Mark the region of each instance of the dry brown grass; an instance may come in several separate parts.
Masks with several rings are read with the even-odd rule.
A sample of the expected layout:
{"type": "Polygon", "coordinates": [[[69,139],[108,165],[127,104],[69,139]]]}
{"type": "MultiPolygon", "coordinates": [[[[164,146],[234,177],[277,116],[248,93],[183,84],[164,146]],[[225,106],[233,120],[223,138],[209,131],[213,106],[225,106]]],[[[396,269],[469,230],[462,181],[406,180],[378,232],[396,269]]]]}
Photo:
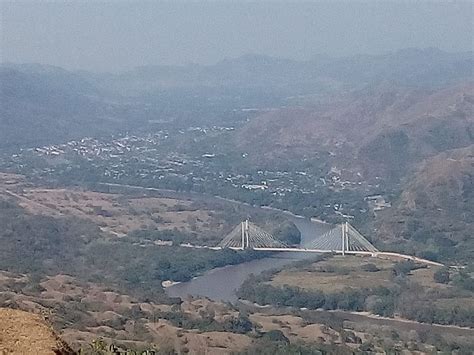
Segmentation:
{"type": "MultiPolygon", "coordinates": [[[[136,307],[150,314],[160,311],[170,311],[170,306],[151,303],[141,303],[132,297],[108,290],[93,283],[85,282],[80,282],[74,278],[66,275],[57,275],[46,278],[39,284],[44,288],[41,292],[25,294],[22,288],[25,283],[25,278],[20,275],[11,275],[10,279],[4,272],[3,279],[0,285],[9,283],[11,290],[3,293],[9,301],[5,304],[13,305],[22,310],[42,315],[47,318],[64,332],[68,334],[67,340],[72,346],[79,347],[87,343],[92,339],[107,335],[107,328],[95,328],[90,325],[95,324],[99,325],[108,320],[119,320],[124,317],[126,318],[130,309],[136,307]],[[68,319],[75,311],[86,310],[83,314],[84,318],[72,320],[68,319]],[[81,336],[73,337],[76,332],[92,334],[82,340],[81,336]],[[64,311],[60,310],[65,307],[64,311]]],[[[117,332],[117,339],[127,340],[130,334],[117,332]]]]}
{"type": "Polygon", "coordinates": [[[42,355],[75,354],[54,332],[45,322],[40,316],[19,310],[0,308],[0,354],[33,354],[42,355]]]}
{"type": "Polygon", "coordinates": [[[391,283],[391,269],[394,263],[392,261],[379,259],[347,256],[336,256],[331,259],[311,264],[302,269],[291,269],[285,270],[275,275],[271,282],[272,285],[277,286],[287,285],[301,288],[309,290],[320,290],[324,292],[333,292],[342,290],[347,287],[354,288],[360,288],[382,286],[389,286],[391,283]],[[375,264],[381,271],[374,272],[362,271],[362,264],[375,264]]]}
{"type": "Polygon", "coordinates": [[[159,230],[169,230],[176,229],[186,233],[197,232],[206,236],[218,234],[227,227],[224,220],[220,219],[218,211],[213,210],[212,206],[207,207],[201,204],[197,209],[192,201],[168,198],[148,197],[137,197],[87,191],[76,189],[48,189],[31,187],[24,183],[20,175],[0,174],[0,193],[6,197],[15,199],[29,213],[56,217],[63,216],[72,216],[89,220],[101,227],[102,230],[116,236],[123,236],[132,231],[144,229],[159,230]]]}
{"type": "MultiPolygon", "coordinates": [[[[172,348],[179,352],[184,352],[189,351],[190,354],[228,354],[240,351],[250,346],[252,342],[252,338],[247,335],[216,331],[203,332],[193,329],[183,329],[173,325],[168,321],[163,319],[159,319],[154,322],[148,322],[146,325],[150,332],[154,343],[159,344],[161,348],[172,348]]],[[[207,299],[197,298],[198,299],[191,298],[181,303],[181,311],[191,318],[198,319],[204,314],[212,313],[216,321],[224,321],[226,318],[238,316],[238,312],[219,302],[214,302],[207,299]]]]}
{"type": "Polygon", "coordinates": [[[250,316],[251,321],[258,324],[263,331],[267,332],[271,330],[278,330],[282,331],[284,335],[292,341],[298,341],[296,340],[312,343],[341,343],[341,338],[338,332],[335,331],[327,326],[320,324],[308,324],[300,317],[289,315],[272,315],[257,313],[250,316]]]}
{"type": "Polygon", "coordinates": [[[0,172],[0,187],[13,187],[23,185],[25,182],[25,177],[21,175],[8,173],[0,172]]]}
{"type": "Polygon", "coordinates": [[[253,339],[246,335],[224,332],[198,332],[191,330],[184,330],[174,326],[164,320],[159,320],[158,322],[146,324],[151,331],[158,344],[163,348],[172,348],[179,352],[187,352],[190,354],[213,354],[220,355],[229,354],[241,351],[250,346],[253,339]]]}
{"type": "MultiPolygon", "coordinates": [[[[86,346],[99,337],[109,343],[120,344],[133,348],[138,347],[149,348],[156,344],[162,349],[175,349],[180,352],[188,349],[191,354],[228,354],[243,350],[252,343],[252,338],[246,335],[223,332],[199,332],[195,330],[176,327],[164,319],[155,318],[154,314],[161,312],[172,312],[172,306],[140,302],[132,297],[105,289],[93,283],[80,281],[68,275],[57,275],[46,278],[40,284],[44,290],[38,293],[27,295],[20,290],[7,292],[9,299],[19,308],[37,314],[41,314],[55,324],[62,324],[60,331],[61,337],[76,349],[86,346]],[[63,319],[59,310],[63,307],[69,307],[69,312],[84,308],[87,319],[81,319],[81,323],[63,319]],[[136,306],[147,315],[137,320],[128,319],[131,308],[136,306]],[[141,334],[147,338],[142,340],[135,332],[134,328],[137,322],[144,324],[148,332],[141,334]],[[120,323],[120,319],[126,321],[122,328],[114,328],[111,324],[120,323]]],[[[238,312],[221,303],[213,302],[206,299],[190,299],[183,302],[180,310],[189,317],[198,319],[204,314],[214,314],[216,321],[224,321],[228,318],[238,316],[238,312]]],[[[0,288],[5,283],[24,283],[28,281],[28,277],[1,272],[0,288]]],[[[2,344],[1,329],[0,324],[0,344],[2,344]]],[[[32,352],[22,352],[27,355],[32,352]]]]}
{"type": "Polygon", "coordinates": [[[431,266],[428,268],[423,268],[412,271],[409,276],[409,279],[415,282],[424,287],[430,288],[443,289],[447,289],[451,287],[450,285],[438,283],[434,281],[434,273],[440,268],[435,266],[431,266]]]}

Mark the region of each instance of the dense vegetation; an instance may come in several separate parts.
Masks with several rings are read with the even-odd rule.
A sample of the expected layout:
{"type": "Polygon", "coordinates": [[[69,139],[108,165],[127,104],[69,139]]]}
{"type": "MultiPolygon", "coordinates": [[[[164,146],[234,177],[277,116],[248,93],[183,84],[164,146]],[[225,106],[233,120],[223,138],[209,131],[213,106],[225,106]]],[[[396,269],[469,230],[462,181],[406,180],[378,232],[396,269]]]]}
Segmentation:
{"type": "Polygon", "coordinates": [[[12,201],[0,200],[0,242],[3,246],[0,250],[0,269],[20,273],[33,273],[41,275],[52,275],[63,273],[78,277],[82,280],[88,280],[126,289],[130,292],[141,297],[155,297],[162,291],[161,280],[185,281],[205,271],[210,269],[266,256],[266,254],[249,251],[239,252],[224,250],[197,249],[151,245],[143,246],[132,239],[105,239],[98,227],[90,222],[75,218],[57,218],[29,214],[12,201]]]}
{"type": "MultiPolygon", "coordinates": [[[[286,285],[282,287],[273,286],[269,282],[278,271],[266,272],[258,276],[252,276],[242,285],[238,292],[238,297],[263,305],[269,304],[279,306],[288,306],[300,308],[333,310],[368,311],[383,316],[391,317],[397,315],[424,323],[453,324],[464,326],[474,326],[474,309],[469,303],[464,306],[456,302],[454,306],[437,304],[438,297],[458,297],[459,303],[464,298],[472,297],[474,278],[464,270],[453,274],[454,291],[427,290],[418,284],[409,280],[406,276],[419,266],[411,262],[398,262],[393,267],[392,278],[393,286],[389,287],[378,286],[371,288],[348,288],[335,292],[325,292],[318,290],[307,290],[300,288],[286,285]]],[[[440,273],[435,273],[435,281],[447,283],[446,269],[441,269],[440,273]]],[[[325,271],[331,273],[345,273],[345,270],[334,269],[325,271]]]]}
{"type": "Polygon", "coordinates": [[[120,268],[115,272],[118,278],[136,286],[156,282],[160,280],[186,281],[206,270],[231,264],[235,264],[256,258],[265,257],[265,253],[260,253],[251,251],[245,252],[237,252],[229,249],[221,250],[199,249],[172,247],[131,245],[127,243],[117,242],[97,242],[89,248],[86,260],[92,267],[104,271],[110,268],[120,268]]]}
{"type": "Polygon", "coordinates": [[[45,216],[29,214],[12,201],[0,199],[0,241],[2,245],[0,249],[0,269],[14,272],[27,273],[31,272],[46,273],[55,272],[59,270],[63,272],[71,272],[82,269],[81,263],[77,263],[84,254],[90,244],[100,233],[99,228],[92,224],[73,218],[56,218],[45,216]]]}
{"type": "Polygon", "coordinates": [[[429,259],[454,264],[467,264],[472,263],[472,255],[474,251],[474,245],[471,231],[474,226],[474,176],[473,172],[474,156],[474,144],[465,148],[452,150],[445,153],[439,154],[421,164],[417,170],[407,176],[406,181],[401,192],[390,211],[382,211],[375,222],[381,248],[402,251],[408,254],[414,254],[429,259]]]}
{"type": "MultiPolygon", "coordinates": [[[[223,234],[216,235],[204,235],[198,231],[188,232],[178,230],[138,229],[129,233],[126,239],[133,243],[149,241],[170,241],[173,245],[177,246],[183,243],[189,243],[199,245],[213,246],[219,243],[223,234]]],[[[272,218],[270,221],[264,218],[268,216],[260,216],[256,213],[253,220],[277,239],[288,245],[298,245],[301,240],[301,233],[293,222],[288,221],[280,217],[272,218]]],[[[235,225],[241,222],[237,218],[233,221],[235,225]]],[[[256,256],[258,254],[251,254],[256,256]]]]}
{"type": "Polygon", "coordinates": [[[249,320],[248,316],[239,311],[238,317],[229,317],[222,321],[216,321],[214,312],[201,312],[200,318],[192,317],[182,312],[160,312],[154,315],[158,318],[165,319],[175,326],[185,329],[198,329],[201,331],[216,331],[229,332],[243,334],[251,332],[254,328],[254,324],[249,320]]]}

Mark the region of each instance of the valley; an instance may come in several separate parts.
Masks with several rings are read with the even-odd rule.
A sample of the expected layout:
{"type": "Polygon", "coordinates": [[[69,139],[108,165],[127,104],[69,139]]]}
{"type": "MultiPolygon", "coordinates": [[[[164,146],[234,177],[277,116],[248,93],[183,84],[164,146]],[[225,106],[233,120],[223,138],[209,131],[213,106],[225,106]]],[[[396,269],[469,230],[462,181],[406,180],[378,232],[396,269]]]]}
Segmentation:
{"type": "Polygon", "coordinates": [[[143,67],[120,74],[74,72],[44,65],[1,65],[0,164],[0,307],[37,314],[75,350],[98,355],[112,344],[122,350],[152,350],[160,354],[234,354],[469,353],[473,348],[473,222],[474,135],[472,53],[449,53],[426,48],[364,57],[301,62],[249,55],[207,66],[143,67]],[[251,250],[212,249],[246,218],[287,245],[302,245],[339,223],[350,222],[378,249],[431,260],[430,264],[393,258],[266,252],[251,250]],[[426,60],[434,64],[420,70],[426,60]]]}
{"type": "MultiPolygon", "coordinates": [[[[86,245],[74,248],[76,256],[68,259],[69,269],[61,261],[33,263],[34,268],[3,258],[8,271],[2,274],[2,305],[42,314],[59,330],[62,338],[75,347],[83,347],[100,337],[103,341],[123,347],[141,348],[156,344],[158,349],[224,349],[223,353],[263,346],[266,340],[258,338],[276,328],[283,330],[284,336],[299,346],[345,351],[363,346],[404,348],[416,346],[407,341],[415,332],[420,336],[419,330],[409,332],[410,326],[401,327],[388,322],[387,329],[393,327],[401,339],[389,342],[383,332],[377,335],[357,321],[358,326],[352,324],[343,313],[336,317],[342,324],[335,328],[326,318],[315,320],[301,320],[300,307],[306,307],[305,303],[289,304],[276,302],[273,313],[260,313],[261,309],[242,304],[219,306],[219,302],[207,300],[206,312],[212,312],[214,318],[204,318],[200,306],[192,311],[187,308],[203,301],[180,295],[185,302],[167,296],[162,290],[161,280],[186,281],[190,275],[199,275],[208,268],[247,261],[235,253],[224,252],[222,263],[196,267],[208,256],[213,259],[220,253],[172,246],[179,242],[207,243],[218,240],[231,224],[250,213],[254,216],[259,216],[251,206],[236,208],[234,203],[224,202],[217,208],[215,199],[199,199],[147,196],[140,190],[133,193],[124,188],[120,194],[88,191],[81,188],[48,188],[36,186],[20,175],[2,174],[2,192],[4,200],[13,202],[33,216],[53,218],[73,218],[98,228],[79,237],[89,239],[86,245]],[[215,316],[215,307],[224,307],[227,319],[232,314],[249,314],[250,329],[246,330],[232,330],[215,316]],[[292,310],[281,311],[282,306],[294,306],[292,310]],[[51,267],[58,262],[62,266],[59,270],[51,267]],[[174,215],[173,220],[166,220],[167,213],[174,215]],[[351,334],[353,327],[357,330],[355,339],[351,334]],[[199,258],[198,264],[191,263],[193,258],[199,258]],[[83,259],[90,268],[83,269],[83,259]],[[314,334],[319,334],[313,344],[314,334]],[[171,250],[174,258],[168,258],[171,250]],[[131,219],[137,223],[127,223],[131,219]]],[[[310,259],[268,260],[268,270],[293,263],[272,280],[274,300],[279,293],[303,285],[312,292],[327,292],[321,278],[336,277],[326,284],[332,287],[339,284],[339,292],[347,292],[346,287],[364,287],[357,278],[371,286],[390,287],[393,277],[389,271],[397,263],[387,260],[347,257],[315,263],[310,259]],[[375,267],[375,272],[364,267],[365,263],[375,267]],[[321,275],[317,273],[315,267],[325,269],[321,275]],[[373,280],[366,276],[376,276],[373,280]]],[[[444,284],[433,283],[433,273],[437,270],[430,267],[413,270],[413,276],[408,276],[408,282],[447,290],[444,284]]],[[[468,347],[470,343],[464,336],[449,332],[442,340],[429,340],[436,347],[448,348],[453,341],[468,347]]],[[[449,316],[449,308],[463,300],[470,301],[471,295],[457,292],[454,298],[444,291],[447,302],[436,302],[449,316]]],[[[270,218],[275,212],[262,210],[262,220],[270,218]]],[[[251,290],[244,282],[254,282],[251,275],[249,280],[242,279],[244,289],[251,290]]],[[[384,303],[375,299],[370,304],[379,308],[384,303]]],[[[254,299],[245,293],[238,293],[242,299],[254,299]]],[[[43,259],[37,250],[34,255],[25,257],[43,259]]],[[[2,212],[3,216],[11,206],[4,206],[2,212]]],[[[266,291],[258,291],[259,297],[265,297],[266,291]]],[[[344,305],[335,303],[336,309],[344,309],[344,305]]],[[[248,254],[249,259],[265,256],[248,254]]],[[[63,230],[64,237],[74,231],[63,230]]],[[[429,323],[434,321],[424,318],[418,320],[429,323]]],[[[269,273],[263,270],[262,278],[269,273]]]]}

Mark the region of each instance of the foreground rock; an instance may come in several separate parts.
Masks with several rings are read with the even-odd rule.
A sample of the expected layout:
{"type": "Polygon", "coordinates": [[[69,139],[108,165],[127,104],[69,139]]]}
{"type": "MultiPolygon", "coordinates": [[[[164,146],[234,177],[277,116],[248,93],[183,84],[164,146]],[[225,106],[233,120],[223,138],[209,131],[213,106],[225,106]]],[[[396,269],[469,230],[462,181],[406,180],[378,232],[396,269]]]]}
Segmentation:
{"type": "Polygon", "coordinates": [[[68,347],[69,346],[62,341],[40,316],[22,311],[10,309],[0,308],[0,355],[14,354],[61,355],[71,355],[76,353],[68,347]]]}

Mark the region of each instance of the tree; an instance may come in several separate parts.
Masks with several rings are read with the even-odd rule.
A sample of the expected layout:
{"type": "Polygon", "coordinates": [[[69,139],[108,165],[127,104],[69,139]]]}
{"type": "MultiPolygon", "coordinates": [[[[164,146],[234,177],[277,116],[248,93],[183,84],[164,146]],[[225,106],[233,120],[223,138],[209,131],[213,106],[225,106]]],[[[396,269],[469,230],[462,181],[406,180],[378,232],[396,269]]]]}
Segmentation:
{"type": "Polygon", "coordinates": [[[361,266],[361,268],[363,271],[370,272],[376,272],[381,270],[376,266],[376,265],[372,263],[368,263],[361,266]]]}
{"type": "Polygon", "coordinates": [[[446,268],[441,268],[443,269],[439,269],[434,273],[433,277],[435,282],[445,284],[449,283],[450,279],[450,274],[448,269],[446,268]]]}
{"type": "Polygon", "coordinates": [[[269,340],[273,342],[282,342],[288,344],[289,344],[289,339],[284,335],[282,331],[278,330],[270,330],[270,331],[264,334],[263,337],[264,338],[269,340]]]}
{"type": "Polygon", "coordinates": [[[393,269],[396,275],[406,275],[410,273],[410,271],[414,269],[415,267],[415,265],[413,261],[409,260],[405,261],[403,261],[399,262],[394,265],[393,269]]]}

